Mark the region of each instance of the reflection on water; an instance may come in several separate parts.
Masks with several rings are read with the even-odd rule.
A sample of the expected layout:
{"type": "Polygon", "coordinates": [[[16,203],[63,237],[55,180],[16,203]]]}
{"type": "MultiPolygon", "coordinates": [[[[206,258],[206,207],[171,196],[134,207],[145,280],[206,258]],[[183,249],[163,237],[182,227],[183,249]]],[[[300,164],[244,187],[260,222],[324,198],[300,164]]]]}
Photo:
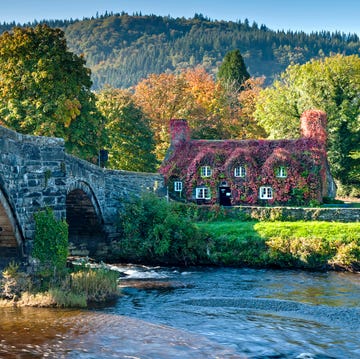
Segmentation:
{"type": "Polygon", "coordinates": [[[360,358],[360,311],[359,307],[360,289],[360,275],[345,273],[308,273],[304,272],[239,269],[214,269],[210,268],[187,270],[127,266],[118,268],[128,276],[121,280],[122,295],[116,303],[105,308],[86,311],[26,308],[18,309],[0,309],[0,358],[10,359],[45,358],[139,358],[143,359],[186,358],[299,358],[360,358]]]}
{"type": "Polygon", "coordinates": [[[322,273],[294,272],[291,276],[291,282],[288,279],[286,271],[276,277],[271,285],[273,291],[269,293],[269,297],[292,300],[319,305],[357,307],[359,306],[360,286],[360,275],[351,273],[335,273],[337,272],[322,273]]]}
{"type": "Polygon", "coordinates": [[[241,358],[232,351],[201,337],[162,325],[156,325],[139,320],[135,320],[127,317],[88,311],[76,311],[37,309],[20,309],[22,310],[1,311],[0,352],[1,358],[102,358],[217,358],[241,358]]]}

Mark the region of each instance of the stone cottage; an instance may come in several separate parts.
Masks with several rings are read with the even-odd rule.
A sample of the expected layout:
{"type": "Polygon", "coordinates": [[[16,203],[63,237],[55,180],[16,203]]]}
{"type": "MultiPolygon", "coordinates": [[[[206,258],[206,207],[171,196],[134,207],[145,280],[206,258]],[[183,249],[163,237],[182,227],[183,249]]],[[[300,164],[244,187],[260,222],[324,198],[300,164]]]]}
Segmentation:
{"type": "Polygon", "coordinates": [[[171,144],[160,171],[164,176],[170,196],[175,199],[195,202],[199,204],[242,205],[305,205],[313,203],[321,203],[324,197],[335,197],[336,187],[330,173],[326,152],[326,114],[318,110],[308,110],[303,113],[300,119],[301,138],[289,140],[199,140],[191,139],[189,127],[186,120],[180,120],[174,119],[170,121],[171,144]]]}

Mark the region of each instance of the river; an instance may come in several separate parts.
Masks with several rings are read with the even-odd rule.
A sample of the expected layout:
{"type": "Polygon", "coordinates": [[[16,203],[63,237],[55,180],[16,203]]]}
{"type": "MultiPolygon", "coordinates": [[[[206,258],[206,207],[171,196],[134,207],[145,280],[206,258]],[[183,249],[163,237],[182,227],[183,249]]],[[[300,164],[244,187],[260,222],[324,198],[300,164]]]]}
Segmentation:
{"type": "Polygon", "coordinates": [[[24,308],[16,309],[0,309],[0,358],[77,358],[81,359],[98,358],[184,359],[233,358],[295,358],[299,359],[322,358],[360,358],[360,275],[348,273],[314,273],[297,271],[220,268],[183,269],[134,266],[117,266],[127,276],[121,280],[121,297],[115,302],[103,307],[89,310],[67,310],[24,308]]]}

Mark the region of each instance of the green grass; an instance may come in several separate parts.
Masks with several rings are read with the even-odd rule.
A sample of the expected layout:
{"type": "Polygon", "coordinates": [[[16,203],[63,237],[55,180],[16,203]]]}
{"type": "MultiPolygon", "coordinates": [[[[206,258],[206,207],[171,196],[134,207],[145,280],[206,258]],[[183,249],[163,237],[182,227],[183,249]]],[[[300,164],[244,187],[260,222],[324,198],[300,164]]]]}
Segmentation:
{"type": "Polygon", "coordinates": [[[360,240],[360,223],[323,222],[312,221],[280,222],[261,222],[219,221],[217,222],[198,222],[197,226],[215,236],[221,236],[225,235],[229,238],[235,237],[241,239],[245,239],[251,237],[257,238],[284,237],[290,237],[294,238],[301,237],[310,237],[325,238],[328,240],[346,239],[351,240],[360,240]]]}
{"type": "Polygon", "coordinates": [[[297,238],[301,237],[314,238],[312,237],[323,238],[327,240],[346,240],[344,241],[360,240],[360,223],[323,222],[319,222],[315,221],[311,222],[307,221],[298,221],[296,222],[259,222],[254,225],[254,229],[263,237],[267,238],[276,236],[297,238]]]}
{"type": "Polygon", "coordinates": [[[321,269],[339,268],[354,271],[360,269],[360,223],[320,222],[313,221],[281,222],[246,222],[230,221],[206,222],[196,223],[200,229],[206,232],[211,241],[211,250],[210,259],[215,264],[257,266],[270,266],[294,268],[321,269]]]}

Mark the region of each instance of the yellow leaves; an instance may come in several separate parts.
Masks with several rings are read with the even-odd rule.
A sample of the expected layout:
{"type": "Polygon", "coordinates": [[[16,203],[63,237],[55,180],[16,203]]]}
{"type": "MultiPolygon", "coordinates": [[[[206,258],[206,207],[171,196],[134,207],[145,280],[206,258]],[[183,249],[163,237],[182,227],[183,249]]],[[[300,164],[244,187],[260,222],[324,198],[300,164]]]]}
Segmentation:
{"type": "Polygon", "coordinates": [[[81,154],[81,157],[90,158],[97,152],[100,142],[104,141],[104,133],[98,134],[98,129],[102,128],[101,117],[95,107],[94,97],[90,90],[91,84],[89,69],[85,68],[85,63],[80,57],[68,51],[63,31],[59,29],[53,29],[45,25],[39,25],[34,28],[14,28],[12,32],[0,35],[0,114],[6,125],[23,133],[62,137],[66,140],[66,149],[81,154]]]}
{"type": "Polygon", "coordinates": [[[213,76],[206,72],[204,68],[198,67],[185,70],[179,74],[152,74],[138,84],[134,89],[134,99],[144,112],[151,120],[151,124],[157,145],[157,155],[160,160],[165,148],[169,145],[168,140],[169,136],[162,135],[168,132],[170,118],[186,118],[192,130],[193,136],[197,137],[221,139],[230,138],[236,138],[263,137],[263,131],[260,127],[255,125],[253,114],[258,93],[264,79],[249,79],[244,85],[244,94],[240,97],[239,92],[230,87],[225,88],[221,83],[215,82],[213,76]],[[247,127],[243,123],[252,125],[247,127]]]}
{"type": "Polygon", "coordinates": [[[66,98],[63,94],[57,101],[56,106],[57,104],[57,108],[54,114],[56,121],[60,121],[63,122],[65,128],[69,128],[69,127],[73,121],[74,120],[80,115],[81,111],[81,106],[80,102],[77,98],[71,99],[73,100],[66,98]]]}
{"type": "Polygon", "coordinates": [[[71,123],[76,117],[80,115],[81,104],[80,103],[78,99],[72,99],[74,100],[66,99],[64,103],[64,113],[65,117],[64,122],[65,127],[69,127],[71,123]]]}
{"type": "Polygon", "coordinates": [[[172,118],[185,116],[190,119],[194,116],[206,116],[209,107],[208,103],[211,103],[214,91],[214,82],[210,75],[203,69],[198,68],[193,70],[188,70],[178,75],[170,74],[151,75],[146,79],[140,82],[135,88],[134,98],[137,103],[152,120],[153,129],[159,129],[164,126],[168,127],[168,121],[172,118]]]}
{"type": "Polygon", "coordinates": [[[152,74],[146,79],[140,82],[135,88],[134,98],[136,102],[143,110],[146,114],[152,118],[156,118],[155,125],[159,125],[159,122],[167,122],[170,118],[178,116],[179,112],[185,107],[186,100],[185,95],[185,91],[186,84],[182,78],[173,74],[162,74],[158,75],[152,74]]]}

